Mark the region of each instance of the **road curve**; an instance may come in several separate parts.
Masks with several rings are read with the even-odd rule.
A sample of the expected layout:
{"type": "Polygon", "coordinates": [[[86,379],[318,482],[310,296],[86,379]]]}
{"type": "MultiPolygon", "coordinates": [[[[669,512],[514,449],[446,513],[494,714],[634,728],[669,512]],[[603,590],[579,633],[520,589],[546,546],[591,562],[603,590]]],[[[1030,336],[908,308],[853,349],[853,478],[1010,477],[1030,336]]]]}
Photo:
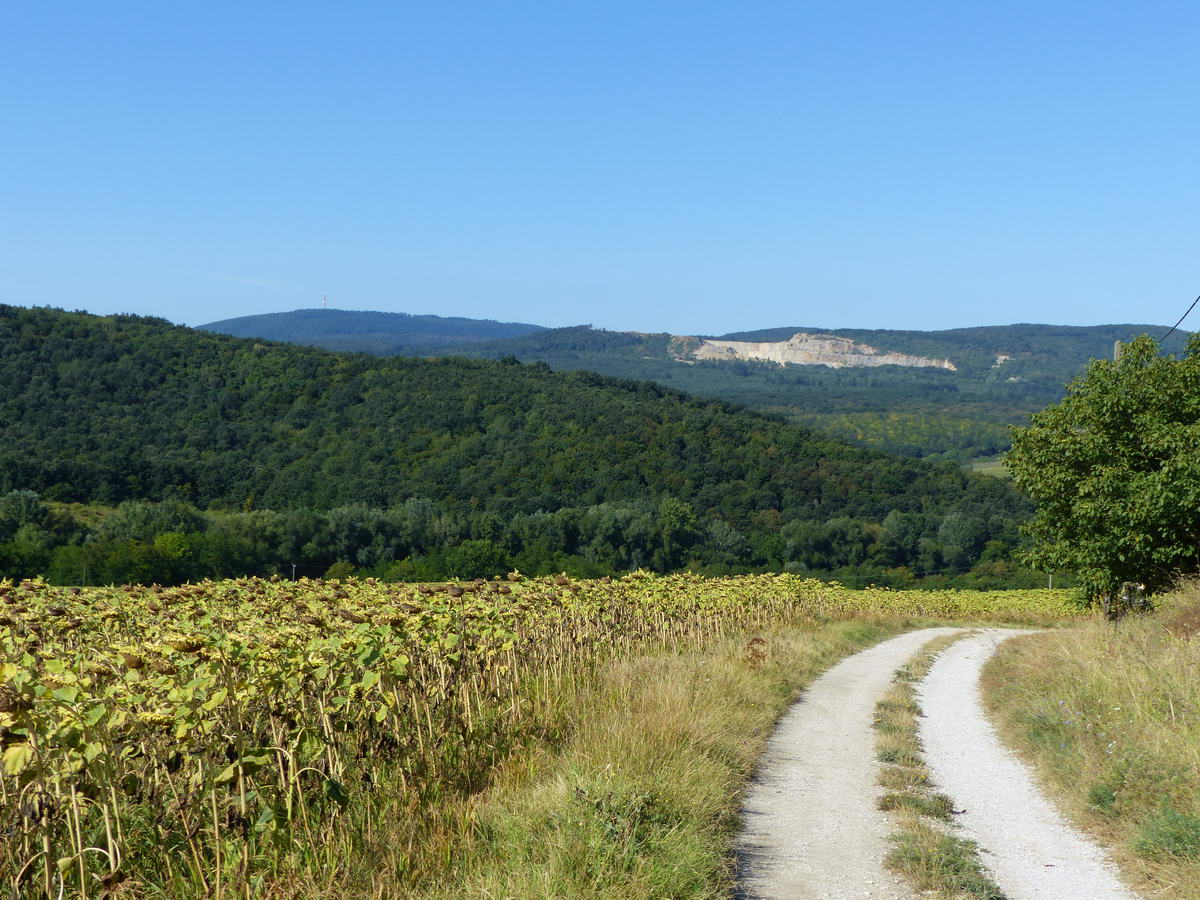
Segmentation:
{"type": "Polygon", "coordinates": [[[990,629],[957,642],[940,655],[917,691],[923,714],[919,730],[929,768],[936,786],[952,798],[964,836],[979,843],[982,861],[1009,900],[1135,900],[1136,896],[1120,882],[1116,870],[1098,847],[1064,821],[1034,783],[1029,770],[999,740],[984,713],[979,692],[980,669],[1002,641],[1025,631],[990,629]]]}
{"type": "Polygon", "coordinates": [[[875,900],[910,900],[916,895],[883,865],[890,825],[887,815],[877,810],[878,788],[872,724],[875,704],[888,687],[896,669],[932,638],[965,630],[953,628],[931,628],[906,633],[841,661],[813,682],[779,724],[770,741],[743,805],[743,829],[737,840],[739,896],[745,900],[835,900],[839,898],[871,898],[875,900]]]}

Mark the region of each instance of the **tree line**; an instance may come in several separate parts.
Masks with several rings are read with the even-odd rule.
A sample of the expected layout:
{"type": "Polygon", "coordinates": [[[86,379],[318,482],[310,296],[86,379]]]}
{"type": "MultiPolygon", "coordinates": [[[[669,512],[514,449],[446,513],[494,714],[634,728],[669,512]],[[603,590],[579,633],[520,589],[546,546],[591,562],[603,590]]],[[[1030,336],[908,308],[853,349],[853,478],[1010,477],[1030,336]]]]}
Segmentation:
{"type": "Polygon", "coordinates": [[[1021,571],[1008,560],[1018,539],[1014,525],[979,509],[938,515],[892,512],[881,523],[841,516],[827,521],[798,520],[781,524],[773,511],[761,515],[744,531],[721,518],[700,516],[689,503],[670,496],[655,502],[609,503],[500,517],[493,513],[451,511],[427,499],[413,498],[386,509],[353,503],[325,511],[287,510],[204,511],[185,501],[127,501],[114,508],[74,507],[44,502],[34,492],[15,490],[0,497],[0,578],[44,577],[54,584],[178,583],[249,575],[375,577],[391,581],[427,581],[498,576],[515,569],[535,576],[563,572],[582,577],[600,577],[642,568],[665,572],[687,569],[712,575],[785,570],[856,583],[907,585],[922,579],[966,586],[1008,586],[1041,583],[1042,575],[1021,571]]]}

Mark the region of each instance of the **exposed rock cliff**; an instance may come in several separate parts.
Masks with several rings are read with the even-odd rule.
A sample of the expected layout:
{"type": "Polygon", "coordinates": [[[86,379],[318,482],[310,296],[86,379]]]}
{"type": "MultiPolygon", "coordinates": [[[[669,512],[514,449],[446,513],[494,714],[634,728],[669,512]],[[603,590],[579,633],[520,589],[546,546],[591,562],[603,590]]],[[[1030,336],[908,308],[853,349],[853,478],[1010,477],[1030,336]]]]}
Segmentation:
{"type": "Polygon", "coordinates": [[[762,343],[721,340],[704,340],[687,352],[693,359],[757,360],[806,365],[824,365],[835,368],[892,365],[912,367],[933,367],[954,371],[957,367],[947,359],[935,359],[885,351],[843,337],[797,333],[787,341],[762,343]]]}

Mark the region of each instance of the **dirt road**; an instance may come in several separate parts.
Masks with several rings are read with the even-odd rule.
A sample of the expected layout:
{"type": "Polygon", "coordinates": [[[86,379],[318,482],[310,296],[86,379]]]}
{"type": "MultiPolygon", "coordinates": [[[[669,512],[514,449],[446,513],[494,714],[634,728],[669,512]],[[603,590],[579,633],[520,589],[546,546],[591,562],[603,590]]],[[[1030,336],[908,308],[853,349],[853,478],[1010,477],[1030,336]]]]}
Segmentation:
{"type": "Polygon", "coordinates": [[[1009,900],[1132,900],[1137,896],[1122,885],[1115,870],[1098,846],[1066,823],[1034,783],[1030,772],[1000,741],[982,709],[978,686],[981,667],[1001,642],[1024,631],[990,629],[959,641],[942,653],[919,688],[918,697],[923,713],[919,733],[936,787],[953,798],[963,836],[979,843],[982,859],[1009,900]]]}
{"type": "Polygon", "coordinates": [[[957,629],[939,628],[909,632],[845,659],[814,681],[777,727],[744,804],[743,830],[738,841],[740,895],[748,900],[863,898],[907,900],[914,896],[902,881],[882,867],[891,822],[877,807],[878,789],[872,725],[875,703],[889,685],[895,671],[927,641],[957,629]]]}
{"type": "MultiPolygon", "coordinates": [[[[739,897],[751,900],[864,898],[914,900],[914,891],[882,866],[893,824],[876,806],[879,795],[872,723],[875,703],[888,687],[896,669],[932,638],[964,629],[938,628],[906,633],[844,660],[815,681],[779,724],[745,800],[742,831],[738,839],[739,897]]],[[[958,642],[940,656],[920,690],[923,711],[921,735],[936,785],[953,799],[965,836],[979,842],[982,861],[1010,900],[1134,900],[1100,850],[1067,826],[1040,794],[1023,766],[1000,744],[982,712],[977,680],[982,664],[1004,638],[1021,632],[990,629],[958,642]]]]}

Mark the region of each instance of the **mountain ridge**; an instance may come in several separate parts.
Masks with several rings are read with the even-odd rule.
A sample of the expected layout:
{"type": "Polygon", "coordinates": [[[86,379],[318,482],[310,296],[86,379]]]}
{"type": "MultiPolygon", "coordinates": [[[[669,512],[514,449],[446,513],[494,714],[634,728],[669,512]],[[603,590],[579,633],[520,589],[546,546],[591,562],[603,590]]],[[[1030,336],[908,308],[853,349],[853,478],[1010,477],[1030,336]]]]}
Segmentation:
{"type": "MultiPolygon", "coordinates": [[[[1107,355],[1113,340],[1127,340],[1138,333],[1166,333],[1167,326],[1125,323],[1084,326],[1019,323],[928,330],[908,329],[823,328],[814,326],[780,326],[710,335],[594,328],[590,325],[553,327],[517,322],[371,310],[301,309],[295,311],[236,317],[196,326],[200,330],[317,346],[341,352],[366,352],[384,356],[418,350],[436,355],[473,345],[468,352],[493,356],[509,350],[527,352],[531,343],[520,339],[542,334],[531,346],[546,351],[546,340],[556,341],[584,330],[600,338],[610,346],[643,342],[657,346],[664,341],[729,341],[763,343],[785,342],[798,333],[813,336],[834,336],[905,354],[917,343],[928,346],[927,356],[939,357],[932,349],[956,345],[960,353],[991,353],[1015,350],[1017,354],[1030,351],[1030,337],[1091,341],[1091,355],[1107,355]],[[451,339],[439,340],[439,330],[456,332],[451,339]]],[[[1174,343],[1181,346],[1188,332],[1180,332],[1174,343]]],[[[1084,361],[1076,351],[1070,355],[1074,362],[1084,361]]]]}
{"type": "Polygon", "coordinates": [[[232,318],[199,325],[197,329],[241,337],[250,337],[316,346],[335,351],[372,353],[376,355],[404,354],[432,347],[452,346],[473,341],[512,338],[542,330],[544,326],[494,320],[382,311],[313,308],[232,318]]]}
{"type": "MultiPolygon", "coordinates": [[[[1030,414],[1062,398],[1066,382],[1082,372],[1089,359],[1111,355],[1114,340],[1128,340],[1144,331],[1161,336],[1166,327],[1141,324],[1070,326],[1020,323],[927,331],[887,329],[827,329],[805,326],[786,326],[708,336],[604,330],[587,325],[537,329],[520,335],[437,344],[431,341],[389,352],[423,356],[460,356],[542,362],[559,371],[584,369],[615,377],[648,380],[698,396],[712,397],[784,416],[791,421],[856,444],[910,456],[967,462],[1003,453],[1010,445],[1009,427],[1023,424],[1030,414]],[[797,365],[770,361],[780,348],[771,348],[756,358],[696,359],[696,351],[705,341],[786,342],[797,333],[866,345],[901,362],[907,357],[948,361],[955,371],[938,367],[797,365]]],[[[337,350],[379,351],[380,345],[349,339],[310,341],[337,350]]],[[[1165,349],[1173,353],[1183,348],[1187,333],[1173,334],[1165,349]]],[[[845,355],[824,360],[842,362],[845,355]]]]}
{"type": "MultiPolygon", "coordinates": [[[[848,339],[889,353],[949,361],[955,368],[886,366],[834,368],[824,365],[795,365],[755,359],[696,360],[693,354],[705,337],[604,331],[584,326],[548,330],[503,341],[487,341],[438,351],[494,359],[510,356],[525,361],[541,361],[560,371],[583,368],[619,377],[649,379],[700,396],[712,396],[785,416],[789,420],[857,444],[911,456],[970,461],[1003,453],[1010,444],[1009,427],[1025,424],[1029,415],[1062,398],[1067,382],[1082,373],[1089,359],[1110,357],[1115,340],[1127,341],[1145,331],[1160,336],[1167,329],[1145,325],[1061,326],[1020,323],[1008,326],[982,326],[936,332],[788,327],[727,334],[714,340],[786,341],[798,332],[848,339]]],[[[1165,345],[1168,352],[1183,350],[1188,334],[1176,333],[1165,345]]]]}

